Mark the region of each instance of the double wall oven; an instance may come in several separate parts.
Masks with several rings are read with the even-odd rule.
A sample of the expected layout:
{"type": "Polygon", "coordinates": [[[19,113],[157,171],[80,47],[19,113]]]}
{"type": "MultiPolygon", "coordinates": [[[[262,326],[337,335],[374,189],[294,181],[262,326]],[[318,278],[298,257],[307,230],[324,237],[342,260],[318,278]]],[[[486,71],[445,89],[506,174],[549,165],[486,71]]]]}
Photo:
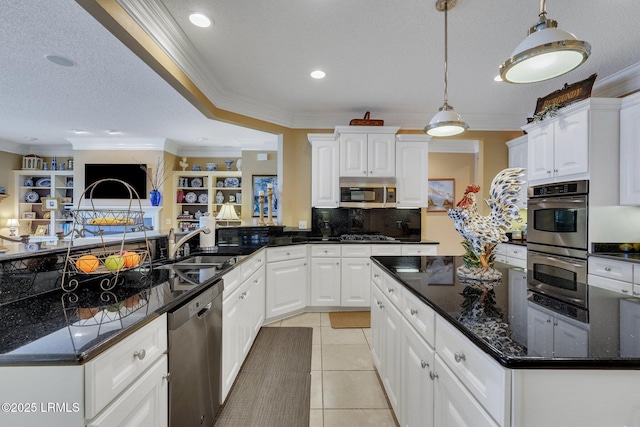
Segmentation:
{"type": "Polygon", "coordinates": [[[530,290],[549,296],[581,308],[587,309],[587,262],[588,240],[588,181],[573,181],[528,187],[528,231],[527,240],[528,254],[527,258],[528,284],[530,290]]]}

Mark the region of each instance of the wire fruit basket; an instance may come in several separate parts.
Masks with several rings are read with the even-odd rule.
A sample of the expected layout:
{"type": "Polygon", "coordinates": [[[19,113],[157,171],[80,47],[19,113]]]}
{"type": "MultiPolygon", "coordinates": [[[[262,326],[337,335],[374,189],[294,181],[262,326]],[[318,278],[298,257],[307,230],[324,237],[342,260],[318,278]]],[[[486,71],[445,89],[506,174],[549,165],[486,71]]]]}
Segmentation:
{"type": "Polygon", "coordinates": [[[146,233],[147,228],[144,223],[144,215],[139,196],[134,188],[124,181],[109,178],[97,181],[85,189],[78,202],[77,209],[72,211],[74,222],[62,278],[61,286],[63,290],[69,292],[75,290],[81,282],[89,281],[93,282],[100,277],[100,287],[104,290],[110,290],[123,281],[121,275],[127,271],[134,269],[144,273],[150,271],[151,263],[149,245],[146,233]],[[92,196],[94,189],[107,182],[114,182],[125,187],[129,193],[129,203],[121,209],[103,209],[95,206],[92,196]],[[96,236],[100,238],[100,246],[85,252],[72,254],[73,242],[74,238],[96,236]],[[134,248],[125,248],[126,235],[133,232],[142,232],[144,237],[144,244],[134,248]],[[108,239],[108,235],[117,234],[122,236],[118,242],[108,239]],[[83,200],[89,200],[91,205],[83,205],[83,200]]]}

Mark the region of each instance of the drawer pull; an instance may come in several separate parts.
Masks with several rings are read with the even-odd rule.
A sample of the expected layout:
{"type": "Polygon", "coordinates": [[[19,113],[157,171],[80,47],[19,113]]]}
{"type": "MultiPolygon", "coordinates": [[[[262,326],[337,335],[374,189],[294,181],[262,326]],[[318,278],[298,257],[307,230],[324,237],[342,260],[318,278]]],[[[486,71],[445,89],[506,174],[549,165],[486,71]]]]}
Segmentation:
{"type": "Polygon", "coordinates": [[[171,374],[169,373],[166,374],[161,377],[164,379],[168,382],[170,379],[171,374]]]}
{"type": "Polygon", "coordinates": [[[466,355],[465,357],[464,353],[460,353],[456,352],[454,355],[454,357],[455,361],[459,363],[462,361],[466,361],[466,355]]]}
{"type": "Polygon", "coordinates": [[[142,360],[144,359],[146,355],[146,351],[144,349],[140,349],[142,350],[135,351],[133,355],[134,358],[139,358],[137,359],[142,360]]]}
{"type": "Polygon", "coordinates": [[[429,366],[429,365],[426,361],[422,360],[421,361],[421,366],[423,369],[429,366]]]}
{"type": "Polygon", "coordinates": [[[439,378],[438,374],[432,371],[430,371],[429,374],[431,380],[436,380],[434,379],[439,378]]]}
{"type": "Polygon", "coordinates": [[[239,299],[244,299],[247,293],[247,291],[245,291],[241,293],[239,297],[239,299]]]}
{"type": "Polygon", "coordinates": [[[622,293],[628,293],[628,290],[626,289],[621,289],[622,293]]]}
{"type": "Polygon", "coordinates": [[[290,252],[286,252],[286,255],[289,256],[290,254],[290,252]]]}
{"type": "Polygon", "coordinates": [[[390,293],[390,294],[394,292],[394,289],[392,288],[388,288],[388,293],[390,293]]]}
{"type": "Polygon", "coordinates": [[[612,271],[611,270],[611,268],[609,267],[605,267],[604,270],[608,272],[612,271]]]}
{"type": "Polygon", "coordinates": [[[418,310],[416,309],[411,309],[410,312],[410,314],[415,316],[418,312],[418,310]]]}

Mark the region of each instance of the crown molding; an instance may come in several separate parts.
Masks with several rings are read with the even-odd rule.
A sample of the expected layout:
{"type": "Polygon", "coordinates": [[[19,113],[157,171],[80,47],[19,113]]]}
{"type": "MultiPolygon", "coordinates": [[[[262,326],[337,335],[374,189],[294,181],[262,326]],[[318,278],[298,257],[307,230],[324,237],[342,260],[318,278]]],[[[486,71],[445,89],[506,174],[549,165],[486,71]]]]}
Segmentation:
{"type": "Polygon", "coordinates": [[[167,139],[161,138],[134,138],[124,137],[120,138],[116,137],[106,138],[91,138],[74,137],[66,139],[71,143],[74,151],[83,151],[109,150],[130,151],[139,150],[150,151],[157,150],[164,151],[167,139]]]}
{"type": "Polygon", "coordinates": [[[239,147],[220,147],[204,148],[183,148],[179,149],[177,155],[181,157],[195,158],[218,157],[242,157],[242,149],[239,147]]]}
{"type": "Polygon", "coordinates": [[[4,140],[0,140],[0,151],[15,154],[24,155],[29,154],[30,147],[25,144],[16,143],[4,140]]]}
{"type": "Polygon", "coordinates": [[[639,62],[602,79],[595,82],[592,92],[592,97],[607,97],[611,98],[616,97],[624,97],[640,90],[640,62],[639,62]]]}

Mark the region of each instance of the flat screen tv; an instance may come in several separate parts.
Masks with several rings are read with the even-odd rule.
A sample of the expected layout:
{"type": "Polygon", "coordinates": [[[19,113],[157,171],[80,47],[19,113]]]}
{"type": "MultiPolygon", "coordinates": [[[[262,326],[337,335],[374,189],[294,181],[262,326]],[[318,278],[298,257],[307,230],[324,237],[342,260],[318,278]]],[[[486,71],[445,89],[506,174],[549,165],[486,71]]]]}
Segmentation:
{"type": "MultiPolygon", "coordinates": [[[[127,183],[137,192],[140,199],[147,199],[147,176],[140,164],[85,164],[85,189],[99,180],[108,178],[121,180],[127,183]]],[[[130,195],[127,187],[117,182],[106,181],[95,186],[92,194],[86,193],[85,198],[102,199],[129,199],[130,195]]],[[[135,200],[135,193],[133,197],[135,200]]]]}

